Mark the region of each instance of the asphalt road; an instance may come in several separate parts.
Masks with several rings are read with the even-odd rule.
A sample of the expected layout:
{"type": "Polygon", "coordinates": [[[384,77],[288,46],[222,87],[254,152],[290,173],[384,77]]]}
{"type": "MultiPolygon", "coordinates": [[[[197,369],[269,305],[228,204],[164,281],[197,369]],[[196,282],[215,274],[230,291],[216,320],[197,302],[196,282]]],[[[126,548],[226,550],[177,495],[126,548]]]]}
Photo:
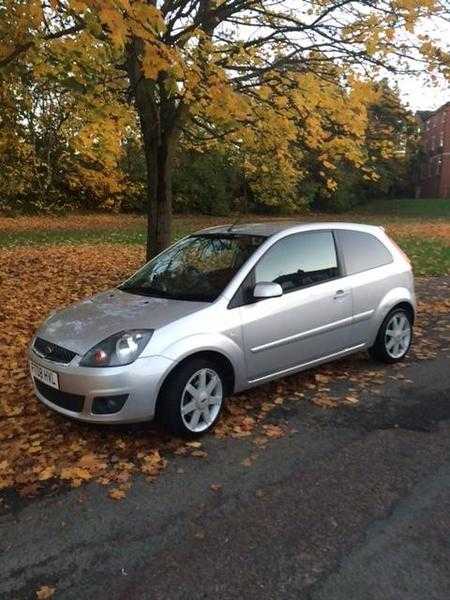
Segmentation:
{"type": "MultiPolygon", "coordinates": [[[[176,457],[153,485],[138,478],[123,502],[105,501],[105,491],[95,484],[24,502],[13,502],[0,518],[0,598],[35,598],[35,591],[43,585],[56,587],[55,599],[207,599],[404,600],[448,600],[450,596],[450,343],[443,339],[437,357],[416,362],[410,359],[402,371],[403,379],[387,377],[383,385],[367,392],[358,405],[330,411],[292,398],[270,415],[270,422],[287,424],[291,433],[258,451],[251,468],[241,462],[256,451],[251,439],[206,439],[207,459],[176,457]],[[210,489],[212,482],[222,486],[218,492],[210,489]]],[[[445,315],[435,322],[436,329],[443,330],[445,315]]]]}

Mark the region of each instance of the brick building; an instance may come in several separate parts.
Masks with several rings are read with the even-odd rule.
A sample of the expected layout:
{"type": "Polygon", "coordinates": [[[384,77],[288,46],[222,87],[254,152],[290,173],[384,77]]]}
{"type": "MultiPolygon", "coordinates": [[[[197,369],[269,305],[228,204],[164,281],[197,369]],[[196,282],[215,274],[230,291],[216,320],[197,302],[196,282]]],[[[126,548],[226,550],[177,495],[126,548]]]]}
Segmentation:
{"type": "Polygon", "coordinates": [[[450,101],[434,111],[420,111],[417,116],[420,124],[423,154],[423,158],[420,172],[418,175],[419,181],[417,196],[423,198],[450,198],[450,101]]]}

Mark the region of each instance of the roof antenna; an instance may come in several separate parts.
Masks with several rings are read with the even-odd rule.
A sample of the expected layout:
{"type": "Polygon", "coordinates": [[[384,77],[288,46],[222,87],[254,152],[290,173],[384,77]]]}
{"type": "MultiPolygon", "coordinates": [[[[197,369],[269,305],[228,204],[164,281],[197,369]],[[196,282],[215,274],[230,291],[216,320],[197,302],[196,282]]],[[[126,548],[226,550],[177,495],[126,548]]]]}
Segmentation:
{"type": "Polygon", "coordinates": [[[235,227],[240,224],[243,216],[240,212],[239,214],[237,220],[230,225],[227,229],[227,232],[232,232],[235,227]]]}

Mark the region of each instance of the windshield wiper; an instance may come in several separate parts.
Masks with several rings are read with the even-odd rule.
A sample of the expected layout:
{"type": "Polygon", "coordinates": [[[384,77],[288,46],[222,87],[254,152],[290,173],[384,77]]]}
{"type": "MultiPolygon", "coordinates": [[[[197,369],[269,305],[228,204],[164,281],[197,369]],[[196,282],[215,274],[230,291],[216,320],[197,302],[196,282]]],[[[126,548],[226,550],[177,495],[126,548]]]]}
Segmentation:
{"type": "Polygon", "coordinates": [[[126,292],[146,296],[151,296],[165,298],[173,298],[174,296],[168,293],[158,289],[140,286],[119,286],[119,290],[126,292]]]}
{"type": "Polygon", "coordinates": [[[118,286],[120,290],[128,293],[146,296],[177,300],[181,301],[204,302],[211,302],[215,300],[217,296],[189,294],[172,294],[159,289],[137,286],[118,286]]]}

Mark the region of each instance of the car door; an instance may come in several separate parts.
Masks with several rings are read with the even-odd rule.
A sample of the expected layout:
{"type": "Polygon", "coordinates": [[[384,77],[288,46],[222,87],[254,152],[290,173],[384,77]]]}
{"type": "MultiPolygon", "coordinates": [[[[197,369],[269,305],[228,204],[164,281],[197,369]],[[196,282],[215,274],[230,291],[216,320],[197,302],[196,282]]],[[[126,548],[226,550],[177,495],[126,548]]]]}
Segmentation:
{"type": "Polygon", "coordinates": [[[247,281],[252,281],[251,285],[262,282],[279,283],[284,291],[282,296],[249,302],[240,307],[248,377],[250,382],[268,377],[278,372],[293,370],[298,366],[339,352],[349,347],[352,316],[352,295],[350,289],[341,285],[341,272],[333,232],[321,230],[291,234],[274,243],[257,263],[247,281]]]}

